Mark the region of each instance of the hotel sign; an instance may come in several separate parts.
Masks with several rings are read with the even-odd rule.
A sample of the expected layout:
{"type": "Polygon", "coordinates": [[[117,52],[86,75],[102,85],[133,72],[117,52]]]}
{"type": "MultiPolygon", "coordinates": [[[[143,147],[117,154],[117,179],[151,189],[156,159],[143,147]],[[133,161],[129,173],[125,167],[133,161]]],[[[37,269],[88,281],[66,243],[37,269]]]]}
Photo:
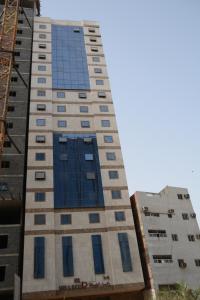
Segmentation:
{"type": "Polygon", "coordinates": [[[84,281],[80,281],[80,279],[75,279],[74,282],[74,284],[70,285],[64,285],[59,287],[59,290],[62,291],[71,290],[82,289],[93,288],[97,288],[101,287],[104,288],[110,286],[110,281],[108,280],[106,280],[102,282],[98,282],[92,281],[88,282],[84,281]]]}

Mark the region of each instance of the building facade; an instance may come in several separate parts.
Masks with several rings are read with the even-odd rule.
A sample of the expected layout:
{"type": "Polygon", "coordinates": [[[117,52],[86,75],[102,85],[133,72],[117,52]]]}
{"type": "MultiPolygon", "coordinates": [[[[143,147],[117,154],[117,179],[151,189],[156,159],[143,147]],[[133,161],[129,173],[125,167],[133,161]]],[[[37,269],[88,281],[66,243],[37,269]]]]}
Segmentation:
{"type": "Polygon", "coordinates": [[[78,22],[53,20],[45,17],[36,17],[34,23],[30,111],[27,172],[24,256],[23,279],[23,299],[67,299],[72,297],[80,300],[84,296],[88,299],[127,299],[139,298],[139,294],[144,287],[142,271],[123,162],[110,87],[103,50],[100,31],[98,23],[88,21],[78,22]]]}
{"type": "MultiPolygon", "coordinates": [[[[21,276],[22,251],[23,229],[23,208],[25,199],[26,163],[26,156],[27,132],[29,108],[29,87],[31,75],[31,67],[33,24],[33,16],[38,13],[39,3],[36,4],[37,1],[23,1],[22,6],[19,10],[15,52],[14,54],[15,60],[15,67],[12,72],[11,78],[9,99],[8,100],[7,127],[7,131],[14,144],[9,139],[5,140],[3,153],[0,158],[0,299],[6,300],[13,299],[14,295],[15,282],[18,282],[16,275],[21,276]],[[13,147],[15,143],[17,148],[13,147]]],[[[0,13],[2,13],[4,7],[5,1],[0,1],[0,13]]]]}
{"type": "Polygon", "coordinates": [[[148,289],[157,289],[165,287],[172,287],[177,283],[186,282],[190,288],[200,288],[200,232],[196,218],[196,215],[193,209],[188,189],[168,186],[159,193],[137,192],[131,197],[131,201],[140,251],[141,258],[144,276],[145,284],[148,289]]]}

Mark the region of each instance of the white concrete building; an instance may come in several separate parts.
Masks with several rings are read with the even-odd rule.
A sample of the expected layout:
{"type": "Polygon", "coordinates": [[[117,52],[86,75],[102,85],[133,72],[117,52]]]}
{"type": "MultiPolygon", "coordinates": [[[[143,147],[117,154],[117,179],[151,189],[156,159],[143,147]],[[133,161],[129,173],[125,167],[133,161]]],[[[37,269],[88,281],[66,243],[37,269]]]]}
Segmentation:
{"type": "Polygon", "coordinates": [[[193,209],[189,194],[187,189],[167,186],[159,193],[137,192],[131,197],[131,201],[140,251],[146,287],[150,289],[156,289],[173,285],[177,283],[183,282],[187,283],[189,287],[194,288],[200,287],[200,233],[195,213],[193,209]]]}
{"type": "Polygon", "coordinates": [[[144,283],[135,231],[115,116],[113,104],[99,26],[96,22],[85,21],[81,22],[65,21],[59,21],[43,17],[36,17],[34,23],[33,51],[28,154],[28,170],[26,196],[25,239],[24,248],[23,299],[65,299],[86,296],[90,299],[105,296],[101,299],[139,299],[139,294],[144,287],[144,283]]]}

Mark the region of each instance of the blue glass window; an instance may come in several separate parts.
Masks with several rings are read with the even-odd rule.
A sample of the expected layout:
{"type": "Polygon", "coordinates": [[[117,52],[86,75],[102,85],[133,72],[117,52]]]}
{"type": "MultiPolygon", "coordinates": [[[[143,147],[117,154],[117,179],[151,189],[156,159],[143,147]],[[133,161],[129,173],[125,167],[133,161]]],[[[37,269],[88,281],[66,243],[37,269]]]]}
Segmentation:
{"type": "Polygon", "coordinates": [[[84,128],[90,128],[90,122],[88,121],[81,121],[81,127],[84,128]]]}
{"type": "Polygon", "coordinates": [[[64,105],[61,105],[57,106],[57,112],[66,112],[66,106],[64,105]]]}
{"type": "Polygon", "coordinates": [[[113,137],[111,136],[104,136],[104,142],[107,143],[113,143],[113,137]]]}
{"type": "Polygon", "coordinates": [[[41,202],[45,201],[45,192],[36,192],[35,195],[35,201],[37,202],[41,202]]]}
{"type": "Polygon", "coordinates": [[[105,273],[104,264],[103,253],[102,246],[101,235],[93,235],[91,236],[92,240],[93,255],[94,265],[95,274],[103,274],[105,273]]]}
{"type": "Polygon", "coordinates": [[[100,217],[99,213],[90,213],[89,216],[89,222],[92,223],[100,223],[100,217]]]}
{"type": "Polygon", "coordinates": [[[35,156],[35,160],[40,161],[44,161],[45,159],[45,153],[36,153],[35,156]]]}
{"type": "Polygon", "coordinates": [[[42,84],[46,83],[46,78],[42,77],[39,77],[37,80],[37,82],[42,84]]]}
{"type": "Polygon", "coordinates": [[[65,277],[74,276],[74,271],[73,256],[72,239],[72,237],[70,236],[65,236],[67,237],[62,237],[62,244],[63,262],[63,276],[65,277]]]}
{"type": "Polygon", "coordinates": [[[61,215],[61,224],[63,225],[67,225],[72,223],[71,215],[69,214],[65,214],[61,215]]]}
{"type": "Polygon", "coordinates": [[[57,98],[65,98],[65,92],[57,92],[57,98]]]}
{"type": "Polygon", "coordinates": [[[41,97],[46,96],[46,91],[44,91],[38,90],[37,92],[37,96],[43,96],[41,97]]]}
{"type": "Polygon", "coordinates": [[[121,199],[121,191],[119,190],[113,190],[111,191],[112,199],[121,199]]]}
{"type": "Polygon", "coordinates": [[[43,237],[35,237],[34,240],[34,278],[37,279],[41,279],[45,277],[45,238],[43,237]]]}
{"type": "Polygon", "coordinates": [[[109,174],[109,178],[112,179],[118,179],[119,177],[118,171],[110,171],[108,172],[109,174]]]}
{"type": "Polygon", "coordinates": [[[115,152],[106,152],[106,156],[107,160],[116,160],[116,156],[115,152]]]}
{"type": "Polygon", "coordinates": [[[57,124],[59,128],[60,127],[67,127],[67,121],[63,120],[58,120],[57,124]]]}
{"type": "Polygon", "coordinates": [[[125,213],[122,211],[117,211],[119,212],[115,212],[115,220],[118,221],[125,221],[125,213]]]}
{"type": "Polygon", "coordinates": [[[90,88],[89,76],[88,72],[87,59],[85,45],[83,29],[82,27],[68,26],[56,25],[52,25],[52,72],[53,88],[58,89],[82,89],[89,90],[90,88]]]}
{"type": "Polygon", "coordinates": [[[128,234],[126,233],[118,233],[118,237],[120,249],[122,263],[122,267],[124,272],[131,272],[133,270],[132,266],[132,262],[130,252],[128,237],[128,234]]]}
{"type": "Polygon", "coordinates": [[[34,224],[37,225],[44,225],[46,222],[46,216],[43,214],[38,214],[34,216],[34,224]]]}
{"type": "Polygon", "coordinates": [[[46,124],[46,120],[44,119],[37,119],[36,121],[36,125],[39,126],[45,126],[46,124]]]}
{"type": "Polygon", "coordinates": [[[38,65],[38,70],[41,71],[46,71],[46,66],[44,65],[38,65]]]}

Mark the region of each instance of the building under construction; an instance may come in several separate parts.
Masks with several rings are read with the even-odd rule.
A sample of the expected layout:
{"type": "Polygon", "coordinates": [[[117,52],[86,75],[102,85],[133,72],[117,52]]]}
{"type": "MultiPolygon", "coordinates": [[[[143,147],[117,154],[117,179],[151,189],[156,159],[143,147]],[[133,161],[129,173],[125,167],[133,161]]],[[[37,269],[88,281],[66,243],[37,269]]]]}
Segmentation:
{"type": "Polygon", "coordinates": [[[33,27],[33,16],[40,13],[39,1],[23,0],[1,0],[0,3],[0,299],[4,300],[13,299],[15,294],[15,299],[18,299],[21,282],[23,243],[23,215],[26,175],[26,168],[27,136],[30,90],[31,59],[32,55],[33,27]]]}

